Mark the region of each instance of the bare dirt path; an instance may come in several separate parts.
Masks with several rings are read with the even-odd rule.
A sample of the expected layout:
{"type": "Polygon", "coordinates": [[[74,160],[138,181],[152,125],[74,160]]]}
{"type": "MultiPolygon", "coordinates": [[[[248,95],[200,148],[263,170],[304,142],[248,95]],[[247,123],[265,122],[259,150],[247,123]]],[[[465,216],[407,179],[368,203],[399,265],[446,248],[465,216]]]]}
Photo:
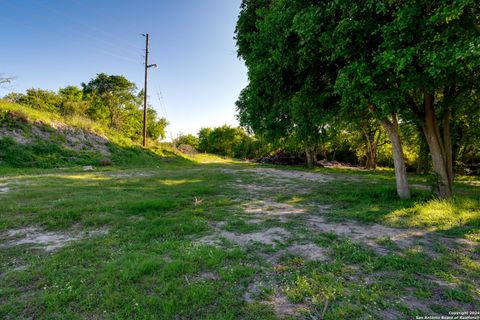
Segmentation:
{"type": "MultiPolygon", "coordinates": [[[[318,234],[330,234],[337,238],[366,247],[379,256],[394,254],[401,256],[406,252],[422,252],[434,259],[439,256],[438,249],[439,245],[446,247],[450,250],[473,250],[474,242],[465,239],[444,237],[426,230],[409,228],[394,228],[379,224],[365,224],[355,221],[331,222],[324,214],[330,209],[331,204],[313,204],[291,201],[282,202],[277,199],[283,196],[290,198],[301,197],[312,191],[312,185],[317,186],[330,183],[333,179],[362,180],[357,176],[338,176],[327,174],[290,170],[284,170],[260,167],[245,169],[221,169],[226,173],[236,176],[235,182],[230,186],[239,191],[237,201],[243,212],[243,219],[246,225],[254,226],[252,231],[225,230],[225,223],[217,223],[212,225],[214,233],[201,239],[201,243],[219,245],[223,239],[245,248],[253,248],[257,245],[270,246],[274,249],[270,252],[261,252],[263,259],[272,265],[274,270],[281,265],[280,258],[289,255],[298,257],[306,261],[328,261],[332,259],[331,248],[319,246],[306,235],[301,234],[302,230],[318,234]]],[[[267,271],[267,275],[260,275],[250,284],[244,299],[251,304],[259,300],[273,308],[280,317],[297,316],[309,305],[304,303],[293,304],[286,296],[283,286],[268,280],[270,276],[267,271]],[[268,298],[255,298],[265,286],[275,293],[268,298]]],[[[399,300],[410,308],[432,315],[437,314],[426,305],[439,301],[437,296],[421,301],[416,296],[408,295],[399,300]]],[[[403,315],[396,310],[387,309],[378,313],[385,319],[400,319],[403,315]]],[[[440,287],[449,288],[457,286],[432,276],[429,281],[440,287]]],[[[356,281],[372,282],[371,277],[354,268],[357,275],[352,278],[356,281]]],[[[385,277],[383,273],[378,277],[385,277]]]]}
{"type": "MultiPolygon", "coordinates": [[[[239,201],[245,214],[246,222],[250,224],[258,224],[272,219],[282,223],[295,222],[315,232],[326,233],[333,233],[346,239],[365,244],[381,255],[387,254],[391,251],[378,243],[388,238],[394,245],[402,249],[414,248],[420,245],[427,254],[436,255],[432,249],[440,242],[448,247],[457,248],[461,246],[474,246],[474,242],[464,239],[443,237],[421,229],[388,227],[380,224],[364,224],[354,221],[331,222],[323,215],[331,206],[330,204],[316,205],[309,205],[294,203],[286,203],[275,200],[275,196],[282,195],[287,195],[291,197],[301,196],[311,191],[312,182],[316,185],[326,184],[336,178],[332,175],[294,170],[284,170],[260,167],[249,169],[223,169],[224,172],[238,176],[235,182],[232,186],[237,189],[243,191],[243,197],[239,201]],[[248,174],[243,180],[240,174],[248,174]]],[[[226,232],[217,227],[218,235],[222,236],[239,244],[244,245],[252,241],[270,244],[276,241],[281,242],[289,233],[277,227],[267,228],[253,235],[249,234],[240,235],[230,232],[226,232]],[[264,237],[260,236],[263,231],[264,237]]],[[[361,179],[357,177],[341,177],[348,180],[361,179]]]]}

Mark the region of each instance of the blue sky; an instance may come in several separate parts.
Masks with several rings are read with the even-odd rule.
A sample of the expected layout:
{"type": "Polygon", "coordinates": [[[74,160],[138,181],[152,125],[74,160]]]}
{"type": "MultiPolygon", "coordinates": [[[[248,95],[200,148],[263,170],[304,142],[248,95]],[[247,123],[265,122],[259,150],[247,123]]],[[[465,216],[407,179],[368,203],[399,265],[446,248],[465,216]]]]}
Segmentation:
{"type": "Polygon", "coordinates": [[[140,34],[148,32],[151,39],[150,62],[159,64],[158,70],[150,69],[149,98],[161,116],[167,116],[170,123],[169,132],[175,136],[178,132],[194,133],[204,126],[215,126],[226,124],[236,125],[235,102],[241,90],[247,83],[246,68],[237,58],[234,38],[234,30],[241,0],[114,0],[0,0],[0,73],[15,76],[15,80],[8,90],[0,90],[0,96],[10,91],[21,92],[30,87],[56,90],[67,85],[80,85],[101,72],[124,75],[136,83],[139,88],[143,88],[143,70],[144,38],[140,34]],[[159,90],[164,103],[160,103],[159,90]]]}

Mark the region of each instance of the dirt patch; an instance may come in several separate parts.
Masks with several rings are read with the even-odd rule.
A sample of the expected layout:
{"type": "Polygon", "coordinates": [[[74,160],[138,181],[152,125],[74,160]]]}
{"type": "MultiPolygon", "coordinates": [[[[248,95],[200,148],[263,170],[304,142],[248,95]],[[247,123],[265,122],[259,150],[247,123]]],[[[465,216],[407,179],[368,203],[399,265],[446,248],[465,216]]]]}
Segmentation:
{"type": "Polygon", "coordinates": [[[8,137],[14,140],[16,143],[23,144],[31,143],[32,139],[29,138],[24,136],[24,132],[22,130],[9,128],[8,126],[1,126],[0,129],[0,138],[3,138],[8,137]]]}
{"type": "Polygon", "coordinates": [[[11,270],[13,271],[23,271],[25,270],[30,266],[26,265],[19,265],[21,266],[16,266],[16,267],[11,270]]]}
{"type": "Polygon", "coordinates": [[[409,310],[420,310],[422,313],[430,315],[438,315],[438,314],[434,312],[429,308],[428,308],[426,303],[415,298],[408,296],[404,297],[400,297],[399,300],[407,306],[409,310]]]}
{"type": "Polygon", "coordinates": [[[307,225],[311,228],[318,232],[331,232],[348,239],[365,243],[370,246],[373,250],[382,255],[389,253],[385,248],[377,243],[378,240],[388,238],[400,247],[403,248],[409,247],[414,245],[419,241],[421,237],[425,236],[426,232],[418,230],[407,230],[389,228],[379,224],[363,225],[351,222],[334,222],[336,223],[327,222],[324,217],[316,216],[311,216],[306,220],[308,221],[307,225]]]}
{"type": "Polygon", "coordinates": [[[328,261],[328,250],[324,248],[319,247],[316,245],[311,243],[309,244],[305,244],[289,246],[286,250],[290,253],[294,255],[299,256],[307,261],[328,261]]]}
{"type": "Polygon", "coordinates": [[[105,156],[109,156],[111,153],[108,145],[109,141],[106,137],[93,132],[74,127],[55,121],[49,124],[39,120],[32,122],[28,129],[11,128],[7,126],[0,126],[0,137],[9,137],[18,143],[23,145],[27,144],[31,144],[38,140],[50,141],[59,135],[64,139],[63,145],[68,148],[78,151],[91,151],[98,152],[105,156]]]}
{"type": "Polygon", "coordinates": [[[305,308],[305,304],[295,304],[289,301],[286,295],[283,294],[281,289],[272,283],[267,280],[263,279],[254,279],[253,283],[250,283],[244,295],[244,300],[248,303],[258,302],[272,307],[276,314],[281,317],[285,317],[298,316],[300,310],[305,308]],[[262,293],[265,288],[268,288],[270,292],[272,289],[275,293],[266,299],[260,297],[262,293]]]}
{"type": "Polygon", "coordinates": [[[308,244],[292,245],[284,249],[274,252],[264,253],[260,253],[260,255],[264,260],[268,262],[274,266],[279,264],[280,259],[287,254],[293,255],[301,258],[306,261],[329,261],[328,251],[327,249],[319,247],[312,243],[308,244]]]}
{"type": "Polygon", "coordinates": [[[290,232],[282,228],[277,227],[277,228],[266,229],[266,230],[253,233],[238,234],[231,232],[223,230],[217,229],[214,235],[210,235],[202,238],[197,241],[201,244],[214,245],[219,245],[222,243],[221,239],[223,238],[235,243],[241,246],[247,246],[256,243],[258,243],[275,246],[279,243],[284,243],[284,240],[290,236],[290,232]]]}
{"type": "Polygon", "coordinates": [[[280,221],[286,222],[290,217],[308,213],[306,209],[301,207],[296,207],[292,205],[284,203],[281,203],[269,200],[260,201],[260,200],[248,203],[244,207],[244,211],[249,214],[254,216],[257,218],[280,218],[280,221]]]}
{"type": "Polygon", "coordinates": [[[325,174],[311,172],[291,170],[282,170],[271,168],[256,168],[252,169],[248,169],[244,170],[244,171],[275,178],[286,179],[299,179],[318,182],[326,182],[331,180],[332,178],[325,174]]]}
{"type": "Polygon", "coordinates": [[[256,232],[257,233],[237,234],[222,230],[221,230],[219,235],[241,246],[245,246],[249,244],[256,243],[260,243],[274,246],[278,243],[283,243],[285,238],[287,238],[290,234],[288,231],[282,228],[272,228],[264,231],[256,232]]]}
{"type": "Polygon", "coordinates": [[[7,184],[0,184],[0,194],[5,194],[9,192],[10,190],[10,189],[7,184]]]}
{"type": "Polygon", "coordinates": [[[102,229],[80,232],[71,232],[69,233],[57,231],[59,232],[48,231],[35,227],[29,227],[25,228],[9,230],[0,238],[1,242],[0,247],[11,247],[23,245],[29,245],[37,249],[41,249],[47,252],[51,252],[63,247],[72,241],[76,241],[91,237],[102,235],[108,233],[108,229],[102,229]]]}
{"type": "Polygon", "coordinates": [[[389,309],[383,310],[377,313],[378,317],[377,319],[391,320],[395,320],[404,318],[406,316],[397,310],[390,308],[389,309]]]}
{"type": "Polygon", "coordinates": [[[234,184],[232,184],[233,187],[241,189],[245,191],[250,195],[255,195],[285,190],[285,186],[265,185],[256,184],[250,183],[244,183],[238,182],[234,184]]]}
{"type": "Polygon", "coordinates": [[[283,317],[288,316],[293,316],[298,315],[299,311],[302,307],[301,305],[295,304],[294,304],[288,300],[288,298],[284,295],[278,293],[270,297],[270,300],[263,302],[266,304],[272,306],[275,311],[276,314],[283,317]]]}
{"type": "Polygon", "coordinates": [[[318,216],[309,216],[307,219],[307,227],[313,229],[317,232],[331,232],[350,240],[361,242],[366,244],[370,247],[377,253],[381,255],[389,254],[390,250],[378,243],[383,239],[387,239],[392,242],[401,249],[412,248],[416,248],[433,257],[438,255],[433,249],[436,243],[440,242],[450,248],[456,248],[459,246],[474,246],[474,242],[464,239],[448,238],[434,235],[430,232],[426,230],[410,229],[400,229],[388,227],[378,224],[370,224],[364,225],[352,222],[328,222],[324,217],[318,216]]]}
{"type": "Polygon", "coordinates": [[[199,274],[196,277],[201,280],[216,280],[220,279],[220,277],[218,273],[212,272],[203,272],[199,274]]]}
{"type": "Polygon", "coordinates": [[[115,178],[136,178],[151,177],[156,174],[152,172],[117,172],[113,173],[104,173],[110,177],[115,178]]]}
{"type": "Polygon", "coordinates": [[[184,277],[185,281],[189,284],[194,283],[206,281],[215,281],[220,279],[220,277],[218,273],[210,272],[202,272],[197,274],[191,275],[185,275],[184,277]]]}
{"type": "Polygon", "coordinates": [[[411,184],[410,186],[415,189],[430,191],[432,191],[432,187],[427,185],[419,184],[411,184]]]}
{"type": "Polygon", "coordinates": [[[255,218],[251,219],[245,220],[245,223],[248,224],[252,224],[257,225],[261,224],[266,221],[263,219],[258,218],[255,218]]]}

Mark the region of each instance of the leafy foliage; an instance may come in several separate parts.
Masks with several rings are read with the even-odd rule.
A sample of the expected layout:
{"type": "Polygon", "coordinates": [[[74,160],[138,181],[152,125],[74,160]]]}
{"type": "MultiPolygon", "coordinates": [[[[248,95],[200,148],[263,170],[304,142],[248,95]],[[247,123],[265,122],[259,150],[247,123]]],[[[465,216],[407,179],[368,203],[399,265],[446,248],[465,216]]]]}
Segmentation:
{"type": "MultiPolygon", "coordinates": [[[[461,154],[478,160],[477,150],[470,142],[480,140],[480,136],[471,129],[478,121],[478,84],[480,64],[479,6],[473,1],[396,1],[384,2],[366,1],[262,0],[243,0],[236,30],[238,54],[245,62],[248,69],[249,83],[240,95],[237,105],[241,124],[256,133],[264,136],[270,141],[293,141],[301,148],[320,150],[337,134],[336,130],[365,131],[362,123],[377,119],[385,129],[393,145],[397,168],[404,166],[401,138],[402,127],[407,124],[417,132],[408,136],[408,143],[427,143],[436,176],[439,196],[448,196],[451,192],[454,160],[460,160],[461,154]],[[467,120],[461,116],[463,112],[470,112],[473,117],[467,120]],[[476,111],[469,108],[471,101],[477,101],[476,111]]],[[[365,149],[372,151],[372,140],[365,135],[365,149]]],[[[416,149],[420,160],[420,148],[408,145],[406,153],[416,149]]],[[[408,186],[399,178],[399,186],[408,186]]],[[[404,175],[404,169],[397,172],[404,175]]]]}
{"type": "Polygon", "coordinates": [[[216,128],[203,128],[199,131],[198,138],[199,141],[198,146],[198,151],[218,154],[224,156],[239,158],[245,158],[254,159],[266,154],[270,151],[268,144],[255,137],[248,135],[244,129],[226,125],[216,128]]]}
{"type": "MultiPolygon", "coordinates": [[[[38,110],[51,112],[66,117],[83,117],[98,122],[115,130],[124,136],[137,142],[142,138],[143,116],[143,91],[137,92],[136,85],[123,76],[101,73],[87,83],[83,83],[81,88],[74,86],[69,86],[59,89],[57,93],[48,90],[36,89],[29,89],[23,94],[13,93],[6,95],[4,99],[31,107],[38,110]]],[[[164,118],[158,118],[155,110],[149,106],[147,110],[147,135],[150,139],[157,140],[165,139],[165,129],[168,123],[164,118]]]]}
{"type": "Polygon", "coordinates": [[[192,134],[186,134],[188,135],[181,134],[173,141],[176,147],[178,147],[181,145],[188,145],[196,149],[200,148],[199,147],[199,138],[196,136],[192,134]]]}

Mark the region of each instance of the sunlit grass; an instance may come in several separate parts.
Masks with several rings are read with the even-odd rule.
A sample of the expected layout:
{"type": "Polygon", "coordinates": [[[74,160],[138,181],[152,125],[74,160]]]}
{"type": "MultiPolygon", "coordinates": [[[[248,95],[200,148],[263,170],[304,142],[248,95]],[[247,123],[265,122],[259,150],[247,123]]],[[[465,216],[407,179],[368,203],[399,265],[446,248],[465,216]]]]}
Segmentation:
{"type": "Polygon", "coordinates": [[[385,217],[385,221],[390,224],[395,226],[427,228],[432,231],[444,231],[450,234],[454,234],[458,235],[465,234],[472,238],[478,238],[480,234],[479,232],[480,226],[480,201],[477,199],[458,196],[451,199],[435,199],[418,203],[411,207],[404,208],[393,211],[385,217]]]}
{"type": "Polygon", "coordinates": [[[178,180],[166,179],[161,181],[160,180],[160,184],[168,186],[173,186],[185,184],[190,183],[199,183],[203,181],[199,179],[192,179],[188,180],[186,179],[178,180]]]}
{"type": "Polygon", "coordinates": [[[234,163],[243,163],[243,162],[230,158],[212,154],[204,153],[197,153],[199,154],[192,155],[186,156],[188,155],[184,155],[184,157],[197,163],[202,164],[212,164],[219,163],[217,164],[234,163]]]}
{"type": "MultiPolygon", "coordinates": [[[[437,309],[448,300],[462,308],[478,306],[480,270],[476,254],[455,251],[440,244],[435,257],[428,256],[432,249],[420,245],[405,249],[388,237],[377,239],[376,244],[391,251],[381,256],[365,244],[334,233],[308,229],[299,218],[284,222],[270,220],[256,224],[250,223],[242,205],[255,200],[243,189],[236,187],[238,183],[283,186],[273,178],[238,169],[252,166],[210,155],[199,155],[188,159],[174,158],[170,162],[156,157],[147,165],[127,168],[109,167],[83,173],[82,168],[10,170],[0,183],[12,184],[10,192],[0,195],[0,233],[13,229],[33,226],[50,231],[61,231],[106,229],[107,234],[74,242],[52,253],[47,253],[28,247],[0,248],[0,318],[12,319],[30,317],[38,319],[64,318],[147,319],[220,319],[279,320],[272,302],[279,297],[298,308],[300,317],[319,319],[325,310],[325,320],[379,318],[377,312],[392,308],[408,319],[418,314],[399,298],[411,295],[426,305],[435,300],[437,309]],[[199,239],[213,235],[216,228],[238,234],[259,232],[274,227],[284,228],[291,233],[287,242],[276,247],[255,245],[242,247],[224,239],[221,245],[203,244],[199,239]],[[279,254],[299,240],[315,244],[325,251],[325,261],[309,261],[293,254],[279,254]],[[245,302],[245,295],[250,285],[262,285],[253,302],[245,302]],[[433,277],[452,284],[452,288],[435,285],[433,277]],[[280,256],[278,261],[265,260],[267,254],[280,256]],[[26,266],[25,270],[14,270],[19,266],[26,266]]],[[[299,190],[311,192],[298,194],[287,188],[259,194],[264,199],[288,204],[331,219],[347,219],[356,224],[381,223],[397,227],[413,227],[445,233],[455,238],[470,238],[478,228],[479,207],[478,190],[472,186],[461,190],[465,193],[450,200],[436,200],[427,190],[414,190],[412,200],[398,200],[393,173],[368,171],[357,174],[347,170],[319,170],[332,176],[328,182],[296,181],[299,190]]]]}

